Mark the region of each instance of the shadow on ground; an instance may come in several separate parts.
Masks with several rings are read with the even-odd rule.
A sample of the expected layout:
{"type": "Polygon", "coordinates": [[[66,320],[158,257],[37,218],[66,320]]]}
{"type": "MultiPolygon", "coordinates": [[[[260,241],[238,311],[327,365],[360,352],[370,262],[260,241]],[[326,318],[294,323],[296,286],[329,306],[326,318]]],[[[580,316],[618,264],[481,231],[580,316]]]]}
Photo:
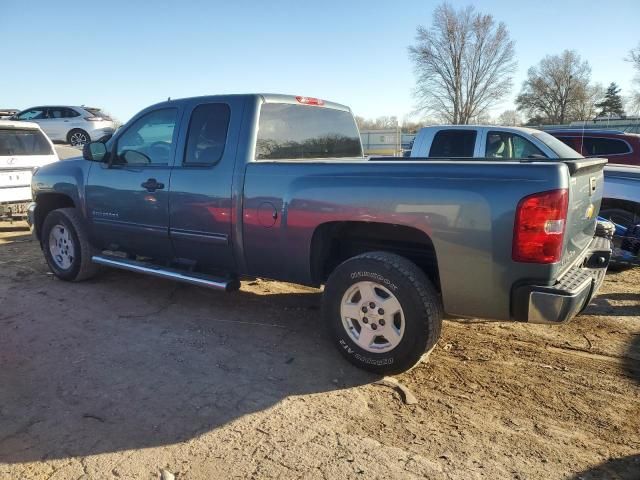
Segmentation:
{"type": "Polygon", "coordinates": [[[575,480],[638,480],[640,477],[640,455],[629,456],[610,460],[589,470],[581,472],[572,477],[575,480]]]}
{"type": "MultiPolygon", "coordinates": [[[[635,334],[625,355],[624,368],[628,376],[640,384],[640,334],[635,334]]],[[[640,469],[639,469],[637,478],[640,479],[640,469]]]]}
{"type": "Polygon", "coordinates": [[[342,358],[325,334],[319,313],[319,292],[307,289],[292,293],[269,291],[269,285],[253,281],[252,292],[220,293],[123,272],[109,271],[92,281],[75,284],[62,282],[49,275],[43,262],[32,261],[29,274],[7,267],[0,277],[0,426],[0,462],[12,463],[81,456],[172,444],[189,439],[248,414],[270,408],[286,397],[337,390],[372,382],[376,378],[353,367],[342,358]]]}
{"type": "Polygon", "coordinates": [[[0,224],[0,233],[20,232],[24,232],[29,233],[29,227],[22,223],[23,222],[13,224],[4,222],[0,224]]]}
{"type": "Polygon", "coordinates": [[[618,316],[637,316],[640,309],[640,293],[608,293],[605,295],[596,297],[592,301],[588,309],[593,310],[586,313],[591,313],[618,316]]]}

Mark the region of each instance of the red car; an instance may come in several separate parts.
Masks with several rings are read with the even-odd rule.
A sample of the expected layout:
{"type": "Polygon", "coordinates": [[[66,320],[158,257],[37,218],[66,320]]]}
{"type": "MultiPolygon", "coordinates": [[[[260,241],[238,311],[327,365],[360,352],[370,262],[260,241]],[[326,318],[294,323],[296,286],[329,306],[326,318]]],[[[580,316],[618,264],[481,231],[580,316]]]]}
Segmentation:
{"type": "Polygon", "coordinates": [[[632,165],[640,166],[640,135],[627,133],[621,131],[611,130],[581,129],[558,129],[556,130],[546,130],[546,132],[556,137],[572,148],[586,157],[591,157],[595,156],[607,158],[610,163],[632,165]]]}

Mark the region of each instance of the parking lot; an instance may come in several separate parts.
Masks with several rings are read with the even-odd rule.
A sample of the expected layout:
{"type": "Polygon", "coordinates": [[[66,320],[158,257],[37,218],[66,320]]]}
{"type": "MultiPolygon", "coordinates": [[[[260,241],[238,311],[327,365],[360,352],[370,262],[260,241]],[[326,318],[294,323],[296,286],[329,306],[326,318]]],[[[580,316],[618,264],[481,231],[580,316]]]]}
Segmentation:
{"type": "Polygon", "coordinates": [[[21,224],[0,226],[0,361],[0,479],[158,478],[163,468],[180,479],[305,477],[310,478],[636,478],[640,467],[640,368],[640,271],[610,273],[601,293],[585,314],[564,327],[446,321],[443,336],[427,362],[396,378],[416,396],[417,404],[405,403],[398,391],[345,362],[325,336],[319,310],[320,291],[262,280],[244,282],[240,293],[225,294],[118,271],[108,271],[86,283],[70,284],[59,281],[49,273],[37,246],[21,224]]]}

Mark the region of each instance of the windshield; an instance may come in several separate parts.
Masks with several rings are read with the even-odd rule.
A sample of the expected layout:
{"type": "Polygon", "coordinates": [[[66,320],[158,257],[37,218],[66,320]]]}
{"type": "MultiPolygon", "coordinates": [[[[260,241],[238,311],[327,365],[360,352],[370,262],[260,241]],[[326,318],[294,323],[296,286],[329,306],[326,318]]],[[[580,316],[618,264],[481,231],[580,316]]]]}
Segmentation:
{"type": "Polygon", "coordinates": [[[15,156],[38,155],[52,155],[53,153],[51,146],[41,131],[33,129],[0,129],[0,156],[15,156]]]}
{"type": "Polygon", "coordinates": [[[267,103],[262,106],[260,114],[258,136],[256,146],[256,159],[305,159],[363,157],[360,138],[354,118],[350,112],[336,109],[290,104],[267,103]]]}
{"type": "Polygon", "coordinates": [[[583,158],[583,156],[579,153],[564,143],[553,136],[545,132],[536,132],[531,134],[543,143],[557,154],[559,158],[564,159],[572,159],[583,158]]]}

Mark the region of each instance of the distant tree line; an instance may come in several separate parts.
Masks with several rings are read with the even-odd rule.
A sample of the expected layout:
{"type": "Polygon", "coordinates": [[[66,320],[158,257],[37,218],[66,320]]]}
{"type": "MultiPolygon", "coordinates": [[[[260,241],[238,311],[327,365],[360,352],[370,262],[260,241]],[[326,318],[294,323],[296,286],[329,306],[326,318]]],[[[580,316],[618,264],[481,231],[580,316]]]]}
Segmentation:
{"type": "Polygon", "coordinates": [[[258,139],[256,145],[256,158],[259,159],[324,158],[351,156],[356,156],[360,154],[361,150],[360,138],[349,137],[339,134],[330,134],[325,136],[309,138],[303,141],[288,140],[264,139],[258,139]]]}
{"type": "MultiPolygon", "coordinates": [[[[416,78],[415,97],[417,101],[417,113],[430,115],[442,122],[456,124],[489,123],[488,112],[502,101],[511,92],[513,75],[517,65],[515,59],[515,45],[505,25],[489,15],[478,12],[473,6],[456,9],[446,2],[436,7],[430,27],[417,26],[416,44],[409,47],[409,54],[414,66],[416,78]]],[[[619,86],[613,81],[606,89],[600,84],[591,82],[591,66],[574,50],[566,50],[558,54],[545,56],[537,65],[530,67],[515,102],[517,109],[504,111],[497,120],[500,124],[515,125],[522,124],[525,118],[528,124],[560,124],[578,120],[590,120],[597,117],[625,117],[625,103],[619,86]]],[[[626,101],[633,112],[640,109],[640,44],[630,51],[627,60],[633,63],[637,74],[634,84],[638,87],[626,101]]],[[[374,126],[362,118],[362,123],[371,126],[366,128],[384,128],[376,122],[374,126]]],[[[396,117],[379,117],[383,119],[396,117]]]]}

